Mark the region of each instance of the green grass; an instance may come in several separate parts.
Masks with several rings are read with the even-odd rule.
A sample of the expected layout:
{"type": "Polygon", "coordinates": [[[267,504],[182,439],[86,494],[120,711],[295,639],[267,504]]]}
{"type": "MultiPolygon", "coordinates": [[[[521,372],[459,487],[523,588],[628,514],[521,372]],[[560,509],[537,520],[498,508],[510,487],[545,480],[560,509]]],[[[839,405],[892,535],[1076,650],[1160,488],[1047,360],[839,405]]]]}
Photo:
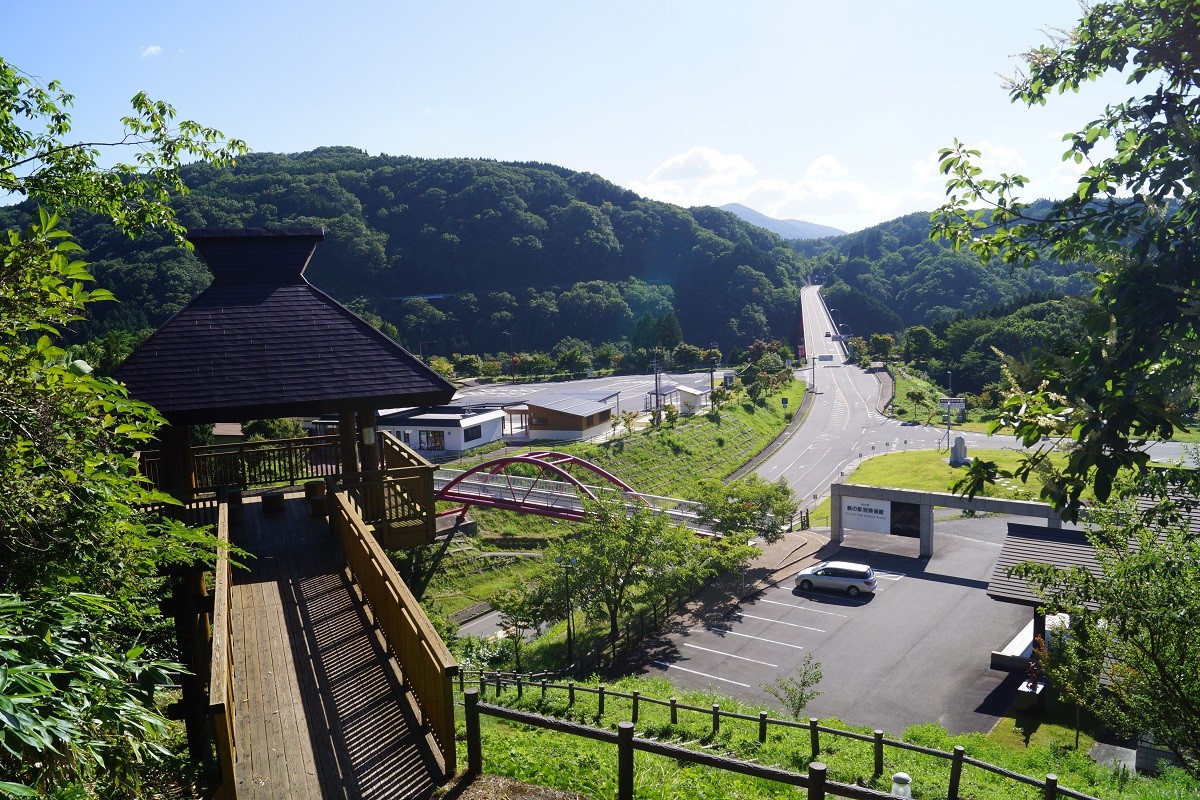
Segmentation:
{"type": "MultiPolygon", "coordinates": [[[[1046,732],[1014,747],[1010,742],[979,734],[951,735],[936,724],[919,725],[887,736],[949,753],[958,744],[972,757],[1041,780],[1048,772],[1057,774],[1061,785],[1106,799],[1194,796],[1200,784],[1172,774],[1163,781],[1125,774],[1093,763],[1085,754],[1091,740],[1083,739],[1075,750],[1073,730],[1062,726],[1053,708],[1039,726],[1046,732]]],[[[485,772],[595,797],[615,795],[615,747],[541,729],[501,722],[485,716],[482,720],[485,772]]],[[[722,719],[719,733],[713,734],[710,713],[680,711],[678,724],[671,725],[668,708],[641,702],[636,727],[638,734],[703,746],[708,752],[756,761],[795,772],[805,772],[811,756],[808,730],[771,726],[766,743],[758,742],[758,722],[722,719]]],[[[949,780],[949,760],[887,747],[883,773],[875,776],[872,744],[822,733],[819,759],[828,765],[830,779],[845,783],[859,783],[887,792],[893,772],[904,771],[913,776],[915,797],[945,798],[949,780]]],[[[709,768],[689,767],[677,762],[639,753],[635,757],[635,794],[641,799],[795,797],[797,790],[773,782],[752,779],[709,768]]],[[[544,700],[538,687],[528,687],[519,701],[513,688],[504,692],[500,704],[610,729],[631,718],[632,700],[607,696],[604,716],[598,714],[597,695],[576,690],[575,705],[568,705],[566,690],[548,690],[544,700]]],[[[763,709],[775,719],[783,718],[775,708],[742,702],[712,691],[680,691],[662,677],[627,677],[608,685],[607,689],[663,700],[675,696],[680,704],[756,716],[763,709]]],[[[1039,790],[970,766],[965,768],[959,795],[964,798],[1030,800],[1041,797],[1039,790]]],[[[871,730],[844,725],[836,720],[822,720],[821,725],[869,734],[871,730]]],[[[490,687],[483,702],[497,702],[490,687]]]]}

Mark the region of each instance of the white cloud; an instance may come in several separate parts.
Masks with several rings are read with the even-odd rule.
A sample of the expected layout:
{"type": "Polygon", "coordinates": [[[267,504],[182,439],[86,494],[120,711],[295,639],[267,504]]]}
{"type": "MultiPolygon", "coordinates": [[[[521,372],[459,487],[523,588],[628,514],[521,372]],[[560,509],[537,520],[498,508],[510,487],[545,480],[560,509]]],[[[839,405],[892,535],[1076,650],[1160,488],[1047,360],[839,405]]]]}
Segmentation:
{"type": "Polygon", "coordinates": [[[141,58],[153,57],[161,55],[163,48],[158,45],[143,46],[140,52],[141,58]]]}
{"type": "Polygon", "coordinates": [[[801,179],[791,180],[776,177],[756,179],[757,169],[743,156],[723,154],[709,147],[695,147],[686,152],[667,159],[643,182],[634,182],[629,188],[647,197],[684,206],[743,204],[769,216],[780,219],[798,219],[848,230],[856,230],[914,211],[928,211],[941,203],[940,182],[936,189],[926,190],[920,187],[898,191],[881,190],[853,176],[850,169],[831,154],[821,154],[804,166],[801,179]]]}

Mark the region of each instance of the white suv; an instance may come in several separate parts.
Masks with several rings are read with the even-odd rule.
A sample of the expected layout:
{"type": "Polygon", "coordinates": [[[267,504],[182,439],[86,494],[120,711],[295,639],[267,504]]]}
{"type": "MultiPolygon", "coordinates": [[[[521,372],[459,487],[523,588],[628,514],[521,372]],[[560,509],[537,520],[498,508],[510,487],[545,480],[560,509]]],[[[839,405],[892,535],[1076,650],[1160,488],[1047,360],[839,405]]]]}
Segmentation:
{"type": "Polygon", "coordinates": [[[877,584],[877,579],[871,567],[865,564],[837,561],[825,561],[801,570],[796,577],[796,586],[806,591],[816,588],[827,588],[844,590],[853,598],[863,592],[873,593],[877,584]]]}

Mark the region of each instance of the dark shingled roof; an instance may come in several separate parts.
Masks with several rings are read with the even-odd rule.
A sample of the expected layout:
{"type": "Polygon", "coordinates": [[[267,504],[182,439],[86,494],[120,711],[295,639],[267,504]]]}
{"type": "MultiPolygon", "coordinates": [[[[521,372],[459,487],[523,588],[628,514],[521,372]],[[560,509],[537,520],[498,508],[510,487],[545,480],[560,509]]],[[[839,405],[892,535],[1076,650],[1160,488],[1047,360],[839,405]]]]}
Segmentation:
{"type": "Polygon", "coordinates": [[[304,279],[303,272],[324,234],[321,228],[289,228],[281,229],[203,229],[190,232],[189,238],[215,277],[211,286],[159,329],[121,364],[114,376],[128,386],[131,395],[154,406],[172,423],[189,424],[297,416],[316,416],[324,413],[449,403],[455,389],[428,366],[304,279]]]}
{"type": "Polygon", "coordinates": [[[1057,568],[1081,566],[1098,575],[1099,570],[1093,547],[1082,530],[1056,529],[1009,522],[1007,535],[999,558],[996,563],[987,591],[988,595],[996,600],[1037,607],[1041,602],[1024,580],[1007,576],[1006,571],[1008,567],[1027,561],[1051,565],[1057,568]]]}

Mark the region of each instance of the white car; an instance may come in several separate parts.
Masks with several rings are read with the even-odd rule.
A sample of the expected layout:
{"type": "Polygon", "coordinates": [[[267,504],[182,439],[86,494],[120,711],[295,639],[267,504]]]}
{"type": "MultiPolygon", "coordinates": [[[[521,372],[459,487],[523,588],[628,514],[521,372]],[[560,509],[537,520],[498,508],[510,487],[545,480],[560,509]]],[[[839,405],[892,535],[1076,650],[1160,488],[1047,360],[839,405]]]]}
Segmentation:
{"type": "Polygon", "coordinates": [[[796,586],[806,592],[816,588],[825,588],[842,590],[855,597],[864,592],[873,593],[877,585],[877,579],[872,568],[868,565],[858,563],[838,561],[825,561],[803,569],[796,576],[796,586]]]}

